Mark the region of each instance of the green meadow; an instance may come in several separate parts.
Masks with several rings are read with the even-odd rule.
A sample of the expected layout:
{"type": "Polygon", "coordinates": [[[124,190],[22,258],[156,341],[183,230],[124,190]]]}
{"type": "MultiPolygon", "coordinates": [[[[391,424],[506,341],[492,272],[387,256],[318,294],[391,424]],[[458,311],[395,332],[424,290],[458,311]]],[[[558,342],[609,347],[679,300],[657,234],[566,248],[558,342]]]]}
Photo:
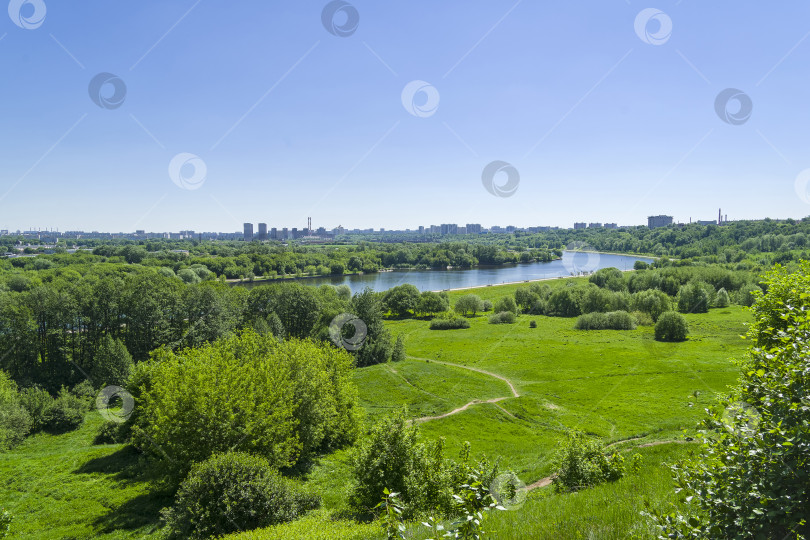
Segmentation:
{"type": "MultiPolygon", "coordinates": [[[[686,343],[655,343],[651,326],[628,331],[575,331],[575,319],[520,315],[516,324],[488,324],[487,316],[472,317],[470,329],[431,331],[426,320],[387,321],[391,334],[404,336],[408,358],[404,361],[357,369],[354,376],[368,423],[403,405],[419,424],[423,438],[446,438],[447,455],[454,458],[466,440],[471,443],[474,456],[486,455],[530,484],[552,474],[552,457],[567,429],[577,429],[604,439],[619,449],[642,454],[642,470],[619,481],[569,495],[555,495],[550,488],[533,489],[523,507],[494,514],[488,524],[494,538],[626,538],[633,535],[652,539],[651,524],[640,514],[646,502],[659,509],[676,500],[666,465],[684,456],[696,446],[687,442],[704,409],[736,382],[740,370],[733,361],[743,356],[747,344],[741,339],[751,315],[742,307],[734,306],[686,315],[692,331],[686,343]]],[[[138,538],[156,536],[159,509],[172,501],[143,476],[137,452],[121,445],[91,445],[102,418],[91,411],[81,429],[64,435],[37,434],[10,452],[0,455],[0,501],[14,513],[13,534],[19,538],[138,538]]],[[[351,449],[345,449],[323,457],[302,477],[303,483],[323,496],[323,508],[300,521],[234,536],[243,539],[298,538],[381,538],[382,530],[377,524],[357,524],[341,518],[350,471],[351,449]]],[[[452,298],[472,292],[490,300],[513,293],[516,285],[452,292],[452,298]]],[[[424,538],[428,529],[412,523],[408,537],[424,538]]],[[[555,280],[553,287],[569,280],[555,280]]]]}

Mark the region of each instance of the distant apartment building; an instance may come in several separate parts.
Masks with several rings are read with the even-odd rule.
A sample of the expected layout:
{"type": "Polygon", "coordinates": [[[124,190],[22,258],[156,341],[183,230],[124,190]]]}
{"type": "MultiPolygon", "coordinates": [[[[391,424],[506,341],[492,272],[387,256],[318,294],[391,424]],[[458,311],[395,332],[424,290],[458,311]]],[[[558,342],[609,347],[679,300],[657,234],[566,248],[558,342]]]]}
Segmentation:
{"type": "Polygon", "coordinates": [[[616,223],[605,223],[604,226],[604,228],[609,229],[617,229],[618,227],[616,223]]]}
{"type": "Polygon", "coordinates": [[[266,240],[268,239],[267,230],[267,224],[265,223],[259,223],[258,226],[258,239],[262,241],[266,240]]]}
{"type": "Polygon", "coordinates": [[[696,223],[699,225],[707,226],[708,225],[717,225],[717,222],[713,220],[698,220],[696,223]]]}
{"type": "Polygon", "coordinates": [[[659,215],[657,216],[648,216],[648,228],[652,229],[660,227],[665,227],[671,225],[673,222],[673,216],[659,215]]]}
{"type": "Polygon", "coordinates": [[[469,234],[481,234],[482,232],[482,228],[481,224],[466,224],[466,233],[469,234]]]}
{"type": "Polygon", "coordinates": [[[418,232],[423,235],[424,233],[425,235],[425,227],[423,226],[419,226],[418,232]]]}
{"type": "Polygon", "coordinates": [[[440,233],[443,235],[454,234],[458,234],[458,228],[457,224],[442,224],[440,227],[440,233]]]}
{"type": "Polygon", "coordinates": [[[244,223],[243,225],[243,229],[244,241],[252,241],[253,239],[254,234],[253,229],[253,224],[251,223],[244,223]]]}
{"type": "Polygon", "coordinates": [[[575,222],[574,225],[574,229],[585,229],[587,226],[588,225],[584,222],[575,222]]]}
{"type": "Polygon", "coordinates": [[[602,228],[602,223],[597,222],[593,222],[588,224],[588,228],[602,228]]]}
{"type": "Polygon", "coordinates": [[[270,238],[271,240],[275,240],[279,239],[278,230],[276,227],[272,227],[270,231],[270,238]]]}

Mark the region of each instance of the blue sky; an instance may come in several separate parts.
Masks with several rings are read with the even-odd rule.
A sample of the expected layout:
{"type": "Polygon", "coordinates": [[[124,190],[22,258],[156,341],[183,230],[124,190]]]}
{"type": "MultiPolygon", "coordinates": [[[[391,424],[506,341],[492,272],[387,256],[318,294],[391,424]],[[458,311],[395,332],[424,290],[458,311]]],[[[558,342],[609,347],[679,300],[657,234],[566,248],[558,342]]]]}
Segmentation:
{"type": "MultiPolygon", "coordinates": [[[[680,221],[716,218],[718,206],[732,219],[804,217],[810,210],[795,188],[797,175],[810,167],[810,109],[807,96],[807,70],[810,63],[810,4],[796,1],[776,4],[684,1],[502,2],[355,1],[338,9],[332,22],[340,29],[353,8],[360,22],[346,37],[331,34],[321,20],[326,1],[273,2],[204,0],[119,2],[100,1],[12,0],[9,16],[0,18],[0,119],[0,229],[49,228],[118,231],[237,231],[245,221],[301,228],[312,215],[314,226],[409,228],[446,222],[570,227],[575,220],[643,224],[649,214],[670,214],[680,221]],[[511,164],[521,177],[512,196],[496,197],[482,185],[482,170],[496,159],[511,164]],[[715,110],[716,97],[727,88],[739,88],[752,103],[751,116],[736,125],[724,122],[715,110]],[[100,73],[114,74],[126,86],[123,102],[100,106],[90,98],[89,84],[100,73]],[[402,91],[413,81],[426,81],[440,101],[425,105],[425,92],[403,101],[402,91]],[[199,156],[172,180],[168,165],[180,154],[199,156]],[[660,12],[636,33],[636,16],[651,6],[660,12]],[[663,36],[659,23],[671,20],[671,34],[663,36]],[[205,179],[196,173],[192,163],[205,164],[205,179]]],[[[95,100],[111,99],[114,87],[107,83],[95,100]]],[[[725,110],[735,115],[740,104],[732,99],[725,110]]]]}

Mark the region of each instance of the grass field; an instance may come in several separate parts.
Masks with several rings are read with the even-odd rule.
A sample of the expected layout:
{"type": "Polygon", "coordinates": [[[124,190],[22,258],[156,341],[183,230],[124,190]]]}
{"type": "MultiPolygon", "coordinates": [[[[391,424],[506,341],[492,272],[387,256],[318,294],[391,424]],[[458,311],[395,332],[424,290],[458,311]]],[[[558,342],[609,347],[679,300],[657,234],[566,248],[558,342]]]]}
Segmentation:
{"type": "MultiPolygon", "coordinates": [[[[471,442],[473,453],[499,459],[502,467],[514,470],[527,485],[552,473],[551,459],[565,430],[574,428],[602,437],[608,443],[633,439],[617,446],[629,449],[649,442],[683,440],[685,430],[691,430],[707,406],[736,382],[739,370],[732,360],[742,356],[747,345],[740,337],[751,316],[742,308],[735,306],[686,317],[692,327],[689,341],[680,344],[655,343],[650,326],[630,331],[574,331],[574,319],[521,315],[515,325],[490,325],[484,316],[471,319],[471,329],[432,332],[422,319],[386,322],[393,334],[404,336],[409,358],[402,362],[357,369],[354,375],[368,422],[404,405],[414,419],[452,414],[419,423],[423,437],[446,437],[448,455],[454,457],[465,440],[471,442]],[[529,328],[529,321],[537,320],[537,328],[529,328]]],[[[14,513],[14,538],[140,538],[152,536],[158,525],[159,509],[172,503],[167,494],[156,491],[142,475],[137,453],[119,445],[91,445],[102,418],[92,411],[80,431],[58,436],[38,434],[13,451],[0,455],[0,504],[14,513]]],[[[522,508],[492,516],[493,538],[627,538],[632,532],[650,538],[650,526],[639,514],[646,500],[658,507],[675,498],[664,463],[685,455],[694,445],[670,443],[637,449],[644,459],[643,470],[620,481],[572,495],[555,495],[547,488],[533,491],[522,508]]],[[[323,498],[323,508],[300,522],[244,534],[239,538],[380,538],[380,528],[333,519],[341,512],[350,474],[350,448],[322,457],[304,478],[323,498]]],[[[472,292],[490,300],[511,293],[517,285],[477,289],[472,292]]],[[[411,528],[413,538],[424,537],[419,525],[411,528]]],[[[555,287],[569,279],[549,282],[555,287]]],[[[470,291],[451,292],[455,297],[470,291]]]]}

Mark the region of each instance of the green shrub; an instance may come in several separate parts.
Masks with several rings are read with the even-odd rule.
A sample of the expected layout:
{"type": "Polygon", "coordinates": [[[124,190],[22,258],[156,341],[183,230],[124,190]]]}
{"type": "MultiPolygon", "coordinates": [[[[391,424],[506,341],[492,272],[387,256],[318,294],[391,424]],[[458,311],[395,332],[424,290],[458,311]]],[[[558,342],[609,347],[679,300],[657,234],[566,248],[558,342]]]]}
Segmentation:
{"type": "Polygon", "coordinates": [[[719,308],[724,308],[730,306],[730,298],[725,288],[721,288],[717,292],[714,305],[719,308]]]}
{"type": "Polygon", "coordinates": [[[740,384],[729,397],[710,409],[700,428],[704,435],[702,448],[697,457],[671,467],[678,489],[685,504],[671,513],[655,515],[666,538],[762,538],[791,539],[810,538],[810,470],[807,465],[810,446],[810,401],[808,397],[810,344],[810,263],[802,262],[798,271],[791,272],[779,267],[766,277],[768,292],[758,298],[753,307],[756,322],[750,327],[748,336],[753,343],[743,367],[740,384]]]}
{"type": "Polygon", "coordinates": [[[353,458],[353,478],[348,500],[351,510],[362,515],[370,515],[380,510],[378,505],[386,489],[390,492],[397,492],[404,503],[404,513],[408,518],[431,510],[445,516],[452,515],[455,509],[454,494],[460,494],[473,475],[489,485],[498,474],[498,466],[485,460],[474,463],[469,460],[470,448],[468,442],[462,447],[459,462],[444,458],[444,438],[419,443],[419,428],[407,420],[405,411],[400,411],[382,419],[372,427],[368,436],[360,441],[353,458]]]}
{"type": "Polygon", "coordinates": [[[632,306],[634,310],[648,314],[652,319],[654,323],[661,314],[672,309],[670,297],[665,293],[656,289],[646,289],[632,295],[632,306]]]}
{"type": "Polygon", "coordinates": [[[108,421],[101,425],[92,443],[96,445],[105,444],[119,444],[126,441],[126,429],[123,423],[113,421],[108,421]]]}
{"type": "Polygon", "coordinates": [[[556,474],[553,480],[553,486],[557,492],[571,492],[597,485],[604,482],[619,480],[624,474],[624,459],[617,451],[608,457],[602,443],[597,439],[591,438],[580,432],[570,430],[562,447],[555,457],[555,464],[556,474]]]}
{"type": "Polygon", "coordinates": [[[597,312],[581,315],[577,320],[575,324],[575,328],[581,330],[631,330],[636,328],[636,321],[630,314],[625,311],[613,311],[615,312],[601,313],[597,312]]]}
{"type": "Polygon", "coordinates": [[[460,297],[456,302],[454,309],[457,313],[464,315],[470,315],[474,316],[477,312],[483,311],[484,306],[483,302],[479,296],[474,294],[467,294],[460,297]]]}
{"type": "Polygon", "coordinates": [[[738,291],[736,291],[734,300],[736,304],[748,307],[752,306],[756,299],[756,294],[762,294],[762,289],[757,284],[751,283],[743,285],[738,291]]]}
{"type": "Polygon", "coordinates": [[[535,320],[531,320],[529,325],[531,329],[532,328],[537,328],[537,322],[535,320]]]}
{"type": "Polygon", "coordinates": [[[284,479],[264,458],[240,452],[216,453],[203,462],[194,465],[177,492],[172,509],[163,512],[170,538],[205,539],[239,531],[249,530],[294,520],[320,504],[319,497],[303,493],[288,480],[284,479]]]}
{"type": "Polygon", "coordinates": [[[631,314],[635,321],[638,326],[653,326],[655,323],[651,316],[647,313],[639,311],[635,311],[631,314]]]}
{"type": "Polygon", "coordinates": [[[16,384],[4,371],[0,370],[0,452],[14,447],[24,439],[31,429],[31,417],[20,402],[16,384]]]}
{"type": "Polygon", "coordinates": [[[655,339],[659,341],[672,342],[685,341],[688,334],[688,324],[683,316],[676,312],[671,311],[665,313],[660,316],[655,326],[655,339]]]}
{"type": "Polygon", "coordinates": [[[677,302],[678,311],[685,313],[707,313],[712,302],[712,298],[709,289],[711,286],[707,284],[699,282],[690,282],[681,287],[678,293],[677,302]]]}
{"type": "Polygon", "coordinates": [[[495,302],[493,309],[495,313],[510,312],[517,315],[518,309],[517,305],[514,299],[510,296],[506,296],[499,299],[495,302]]]}
{"type": "Polygon", "coordinates": [[[401,334],[396,337],[391,360],[395,362],[402,361],[406,359],[406,353],[403,339],[401,334]]]}
{"type": "Polygon", "coordinates": [[[50,393],[43,389],[38,387],[32,387],[21,390],[19,398],[20,403],[27,411],[31,419],[31,429],[33,433],[43,429],[47,426],[49,419],[50,411],[53,405],[54,401],[50,393]]]}
{"type": "Polygon", "coordinates": [[[449,318],[435,318],[430,321],[430,330],[441,330],[464,329],[470,328],[470,324],[468,320],[460,317],[453,317],[449,318]]]}
{"type": "Polygon", "coordinates": [[[571,291],[572,287],[560,287],[550,295],[546,303],[545,309],[547,315],[562,317],[572,317],[580,315],[581,311],[576,292],[571,291]]]}
{"type": "Polygon", "coordinates": [[[512,324],[516,322],[516,317],[514,313],[510,311],[501,311],[489,317],[489,324],[512,324]]]}
{"type": "Polygon", "coordinates": [[[91,382],[87,380],[84,380],[72,387],[70,393],[84,402],[88,410],[92,407],[95,402],[98,393],[93,386],[91,382]]]}
{"type": "Polygon", "coordinates": [[[70,393],[67,389],[63,387],[55,399],[48,413],[45,429],[51,433],[63,433],[77,429],[83,422],[85,414],[88,409],[87,403],[80,398],[70,393]]]}
{"type": "Polygon", "coordinates": [[[484,300],[482,304],[482,311],[484,312],[488,312],[493,310],[493,303],[489,300],[484,300]]]}
{"type": "Polygon", "coordinates": [[[163,348],[156,353],[150,367],[135,370],[141,384],[132,394],[139,404],[133,429],[133,441],[147,452],[159,447],[172,458],[169,471],[177,480],[184,475],[192,463],[202,461],[214,453],[226,451],[238,444],[241,449],[266,457],[275,468],[290,467],[308,461],[315,453],[351,443],[357,437],[359,412],[356,389],[351,380],[353,359],[347,352],[330,345],[295,339],[282,342],[269,335],[261,336],[250,330],[204,346],[175,353],[163,348]]]}

